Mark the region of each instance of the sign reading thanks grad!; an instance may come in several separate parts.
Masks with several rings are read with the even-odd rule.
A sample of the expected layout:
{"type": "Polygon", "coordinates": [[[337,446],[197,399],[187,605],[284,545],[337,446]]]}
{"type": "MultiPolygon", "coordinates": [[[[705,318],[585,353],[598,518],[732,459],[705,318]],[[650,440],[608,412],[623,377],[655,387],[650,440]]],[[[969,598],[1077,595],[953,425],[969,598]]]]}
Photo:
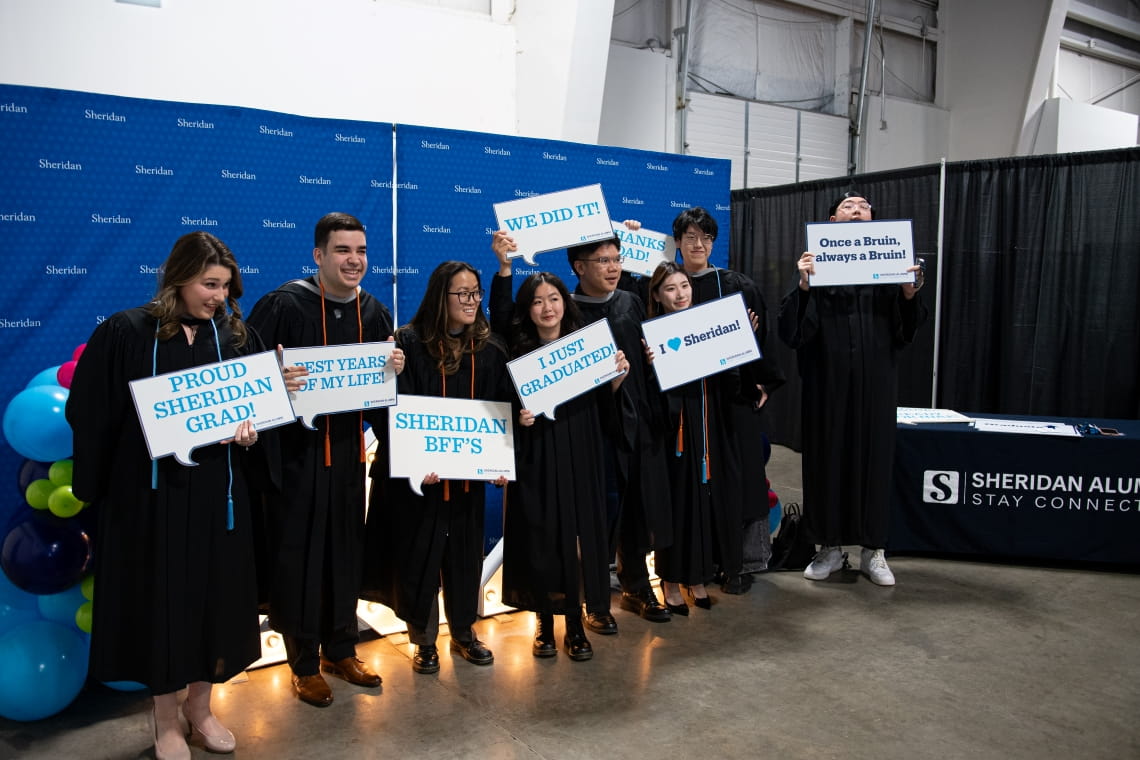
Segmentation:
{"type": "Polygon", "coordinates": [[[601,239],[612,238],[614,234],[600,183],[572,189],[493,204],[499,229],[506,230],[516,243],[517,251],[511,254],[511,258],[520,257],[534,267],[536,254],[601,239]]]}
{"type": "Polygon", "coordinates": [[[552,419],[557,405],[584,393],[621,374],[616,367],[616,347],[607,319],[602,319],[507,363],[508,368],[524,408],[552,419]]]}
{"type": "Polygon", "coordinates": [[[649,278],[661,263],[674,260],[676,248],[675,242],[672,236],[646,229],[630,230],[623,223],[614,222],[612,226],[615,235],[621,243],[622,269],[649,278]]]}
{"type": "Polygon", "coordinates": [[[313,419],[319,415],[391,406],[397,402],[396,375],[390,367],[390,356],[396,345],[393,341],[284,349],[282,362],[286,365],[303,365],[308,371],[305,386],[293,394],[293,406],[296,415],[306,427],[314,428],[313,419]]]}
{"type": "Polygon", "coordinates": [[[653,366],[663,391],[700,378],[706,377],[761,358],[761,354],[754,335],[742,295],[736,293],[647,321],[641,326],[646,342],[654,352],[653,366]]]}
{"type": "Polygon", "coordinates": [[[189,466],[197,465],[189,456],[194,448],[233,438],[240,423],[249,419],[257,431],[292,423],[295,416],[275,352],[266,352],[131,381],[129,385],[151,458],[156,459],[173,454],[179,463],[189,466]]]}
{"type": "Polygon", "coordinates": [[[422,496],[422,480],[433,471],[442,479],[493,481],[500,477],[515,480],[515,462],[511,404],[503,402],[409,395],[404,394],[389,415],[390,477],[408,477],[412,491],[422,496]]]}
{"type": "Polygon", "coordinates": [[[884,221],[810,223],[806,225],[807,250],[815,254],[815,274],[810,276],[809,283],[812,287],[838,285],[914,283],[914,273],[907,270],[914,262],[911,220],[888,220],[884,221]]]}

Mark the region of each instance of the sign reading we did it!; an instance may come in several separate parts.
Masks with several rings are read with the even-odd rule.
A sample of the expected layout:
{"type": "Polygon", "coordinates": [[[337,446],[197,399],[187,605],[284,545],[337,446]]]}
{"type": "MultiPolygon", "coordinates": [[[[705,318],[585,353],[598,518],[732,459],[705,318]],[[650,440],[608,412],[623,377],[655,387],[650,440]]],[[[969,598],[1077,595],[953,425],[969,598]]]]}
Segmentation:
{"type": "Polygon", "coordinates": [[[653,365],[662,391],[762,358],[742,295],[735,293],[724,297],[646,321],[641,327],[646,341],[654,353],[653,365]]]}

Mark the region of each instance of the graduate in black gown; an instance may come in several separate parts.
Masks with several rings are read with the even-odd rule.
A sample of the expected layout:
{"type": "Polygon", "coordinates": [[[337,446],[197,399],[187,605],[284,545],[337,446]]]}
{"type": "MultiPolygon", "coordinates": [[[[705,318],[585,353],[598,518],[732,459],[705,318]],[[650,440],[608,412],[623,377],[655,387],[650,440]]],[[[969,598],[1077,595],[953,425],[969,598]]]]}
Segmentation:
{"type": "Polygon", "coordinates": [[[716,221],[704,208],[694,207],[683,211],[673,221],[673,234],[684,268],[692,276],[692,304],[700,304],[739,292],[751,314],[756,316],[755,336],[763,358],[739,368],[739,391],[730,401],[729,412],[732,418],[733,445],[742,455],[740,501],[727,507],[725,530],[738,533],[740,537],[725,535],[722,543],[725,553],[718,562],[722,588],[726,593],[744,593],[751,585],[751,574],[743,573],[744,524],[758,527],[759,539],[770,555],[770,539],[768,535],[768,484],[762,452],[764,448],[764,426],[760,412],[770,393],[785,382],[784,376],[773,356],[766,347],[769,330],[767,307],[758,287],[751,279],[740,273],[710,265],[710,259],[719,228],[716,221]]]}
{"type": "MultiPolygon", "coordinates": [[[[295,692],[304,702],[326,707],[334,697],[320,669],[366,688],[379,686],[382,679],[354,655],[358,634],[356,611],[361,582],[365,508],[365,448],[363,424],[366,419],[379,430],[387,423],[383,410],[371,413],[350,412],[319,416],[313,431],[296,422],[280,429],[283,487],[279,493],[261,494],[269,536],[268,598],[270,626],[283,634],[295,692]]],[[[262,297],[250,312],[249,322],[269,345],[293,348],[379,342],[394,339],[389,309],[358,285],[367,271],[367,248],[363,223],[348,214],[333,213],[321,218],[315,228],[313,258],[319,272],[310,278],[288,282],[262,297]]],[[[405,357],[398,347],[391,355],[391,368],[399,374],[405,357]]]]}
{"type": "MultiPolygon", "coordinates": [[[[484,481],[442,480],[433,472],[422,483],[422,497],[413,492],[406,479],[389,479],[389,459],[379,456],[372,465],[372,481],[366,537],[364,598],[384,603],[407,623],[409,639],[416,647],[412,665],[417,673],[434,673],[440,669],[436,640],[439,628],[438,592],[442,586],[452,650],[476,665],[490,665],[494,655],[472,630],[477,615],[483,557],[485,489],[484,481]]],[[[493,333],[481,306],[483,294],[477,270],[464,262],[450,261],[440,264],[430,276],[424,297],[411,323],[400,328],[395,335],[406,356],[405,369],[397,381],[400,394],[509,402],[513,394],[506,366],[506,348],[493,333]]],[[[506,477],[496,480],[497,487],[506,485],[506,477]]]]}
{"type": "MultiPolygon", "coordinates": [[[[663,442],[668,454],[669,485],[673,495],[673,543],[656,551],[656,569],[661,578],[666,606],[674,613],[688,615],[688,606],[680,596],[680,586],[685,586],[694,605],[710,610],[712,602],[703,584],[714,575],[716,565],[742,545],[738,508],[742,498],[742,454],[735,442],[732,403],[739,393],[741,372],[735,368],[672,388],[659,395],[670,430],[663,442]]],[[[693,304],[691,276],[680,266],[668,261],[658,266],[648,285],[650,317],[686,309],[693,304]]],[[[644,349],[651,363],[654,357],[652,346],[644,349]]]]}
{"type": "MultiPolygon", "coordinates": [[[[822,580],[844,565],[843,545],[862,545],[860,571],[878,585],[893,586],[895,579],[885,560],[896,424],[898,354],[912,341],[919,326],[926,318],[926,308],[916,296],[924,281],[920,266],[912,266],[917,281],[903,284],[811,287],[809,275],[814,274],[814,253],[805,252],[798,261],[799,284],[782,301],[777,325],[781,339],[796,351],[803,385],[802,402],[804,518],[808,535],[821,548],[804,573],[807,579],[822,580]]],[[[858,191],[848,191],[830,208],[830,221],[867,221],[873,218],[872,207],[858,191]]]]}
{"type": "MultiPolygon", "coordinates": [[[[618,435],[618,410],[623,401],[621,385],[630,367],[623,351],[615,351],[615,364],[622,374],[595,389],[558,405],[554,419],[536,418],[520,399],[515,443],[517,480],[509,485],[504,506],[504,548],[503,591],[505,604],[537,612],[537,629],[532,651],[536,657],[555,656],[554,615],[565,616],[564,646],[572,661],[589,660],[594,653],[585,634],[582,621],[582,604],[589,612],[609,609],[609,559],[606,529],[603,435],[618,435]]],[[[510,355],[516,358],[574,331],[580,326],[578,311],[562,279],[547,272],[530,275],[518,289],[510,322],[510,355]]],[[[500,324],[503,311],[512,307],[508,279],[495,277],[492,289],[492,324],[500,324]]]]}
{"type": "Polygon", "coordinates": [[[240,317],[241,275],[231,251],[213,235],[198,230],[179,238],[164,265],[161,286],[151,303],[114,314],[95,328],[78,363],[65,410],[74,439],[74,494],[97,510],[98,522],[94,537],[94,573],[100,588],[92,626],[90,674],[101,681],[133,680],[149,687],[154,699],[155,753],[158,758],[190,758],[190,752],[178,716],[178,691],[188,686],[183,711],[192,731],[192,740],[215,752],[233,752],[235,737],[211,714],[211,684],[227,682],[260,656],[256,581],[247,480],[252,476],[270,477],[259,436],[249,421],[238,423],[230,441],[197,448],[191,455],[198,466],[186,467],[170,456],[151,462],[128,382],[264,351],[258,335],[244,326],[240,317]]]}

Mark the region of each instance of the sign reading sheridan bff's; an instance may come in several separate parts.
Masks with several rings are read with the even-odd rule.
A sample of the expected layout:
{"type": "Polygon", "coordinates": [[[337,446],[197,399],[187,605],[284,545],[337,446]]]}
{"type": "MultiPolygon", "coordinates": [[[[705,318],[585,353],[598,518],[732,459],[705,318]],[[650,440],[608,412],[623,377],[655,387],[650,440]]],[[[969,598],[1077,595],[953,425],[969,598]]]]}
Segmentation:
{"type": "Polygon", "coordinates": [[[516,243],[517,251],[510,254],[511,258],[522,257],[530,266],[535,266],[534,256],[539,253],[602,239],[613,238],[614,234],[600,183],[582,187],[493,204],[499,229],[506,230],[516,243]]]}
{"type": "Polygon", "coordinates": [[[810,223],[806,225],[807,250],[816,254],[814,262],[815,274],[810,276],[811,287],[837,285],[911,283],[915,281],[915,274],[907,270],[914,262],[911,220],[888,220],[884,221],[810,223]]]}
{"type": "Polygon", "coordinates": [[[754,335],[742,294],[734,294],[646,321],[641,327],[646,340],[654,353],[653,365],[662,391],[762,358],[754,335]]]}
{"type": "Polygon", "coordinates": [[[503,402],[420,396],[404,394],[389,415],[390,477],[408,477],[412,491],[422,496],[422,480],[433,471],[442,479],[457,480],[495,480],[500,477],[515,480],[515,463],[511,404],[503,402]]]}
{"type": "Polygon", "coordinates": [[[602,319],[509,362],[507,366],[524,408],[552,419],[557,405],[584,393],[621,374],[616,367],[616,348],[608,320],[602,319]]]}
{"type": "Polygon", "coordinates": [[[390,368],[390,356],[396,345],[393,341],[284,349],[282,362],[286,365],[303,365],[308,371],[305,386],[294,394],[293,407],[297,416],[306,427],[314,428],[313,419],[319,415],[391,406],[397,402],[396,375],[390,368]]]}
{"type": "Polygon", "coordinates": [[[197,465],[189,456],[194,448],[233,438],[239,423],[249,419],[257,431],[292,423],[295,416],[276,355],[272,350],[256,354],[132,381],[129,385],[151,458],[156,459],[173,454],[179,463],[189,466],[197,465]]]}

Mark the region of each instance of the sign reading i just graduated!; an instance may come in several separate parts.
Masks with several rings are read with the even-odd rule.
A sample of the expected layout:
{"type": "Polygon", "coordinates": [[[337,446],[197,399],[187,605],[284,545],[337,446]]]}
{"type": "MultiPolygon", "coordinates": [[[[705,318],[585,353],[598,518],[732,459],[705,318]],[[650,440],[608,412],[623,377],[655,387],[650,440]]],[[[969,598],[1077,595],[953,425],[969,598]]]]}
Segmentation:
{"type": "Polygon", "coordinates": [[[815,254],[814,265],[815,273],[809,277],[811,287],[868,284],[886,284],[913,283],[916,275],[907,269],[914,265],[914,250],[911,220],[869,221],[807,223],[806,228],[807,250],[815,254]]]}
{"type": "Polygon", "coordinates": [[[557,405],[584,393],[621,374],[616,367],[616,347],[608,319],[602,319],[509,362],[507,366],[523,406],[535,414],[554,419],[557,405]]]}

